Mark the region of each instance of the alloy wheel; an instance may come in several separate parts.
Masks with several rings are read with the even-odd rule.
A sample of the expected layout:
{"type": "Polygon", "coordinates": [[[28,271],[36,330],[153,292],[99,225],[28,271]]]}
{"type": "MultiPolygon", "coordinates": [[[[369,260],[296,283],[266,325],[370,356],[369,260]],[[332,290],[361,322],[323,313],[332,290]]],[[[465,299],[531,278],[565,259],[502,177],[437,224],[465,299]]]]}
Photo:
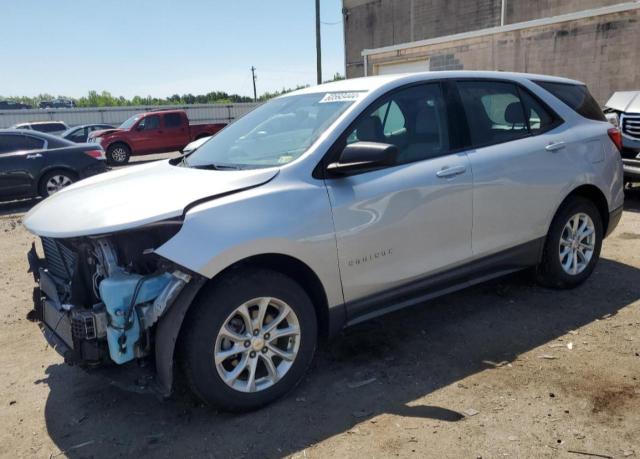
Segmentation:
{"type": "Polygon", "coordinates": [[[112,159],[117,162],[122,162],[126,161],[127,155],[127,154],[126,150],[122,147],[117,147],[113,149],[112,148],[111,155],[112,159]]]}
{"type": "Polygon", "coordinates": [[[259,297],[246,302],[239,306],[227,317],[217,335],[214,352],[215,365],[219,375],[226,385],[240,392],[259,392],[272,386],[282,379],[292,366],[298,354],[301,333],[298,318],[291,307],[279,299],[270,297],[259,297]]]}
{"type": "Polygon", "coordinates": [[[60,174],[58,175],[54,175],[49,178],[46,183],[46,190],[48,195],[51,195],[55,193],[65,187],[72,184],[73,182],[69,177],[65,175],[60,174]]]}
{"type": "Polygon", "coordinates": [[[560,238],[559,249],[559,257],[561,266],[566,273],[572,275],[577,275],[583,272],[587,267],[593,256],[596,243],[596,234],[594,222],[586,213],[577,213],[568,220],[564,227],[560,238]]]}

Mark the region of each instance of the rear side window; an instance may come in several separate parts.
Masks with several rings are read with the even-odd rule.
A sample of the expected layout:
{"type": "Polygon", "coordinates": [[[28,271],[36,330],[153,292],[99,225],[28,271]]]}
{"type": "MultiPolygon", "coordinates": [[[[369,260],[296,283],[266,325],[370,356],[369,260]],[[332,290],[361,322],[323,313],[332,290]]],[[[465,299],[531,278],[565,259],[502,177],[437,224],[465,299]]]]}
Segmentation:
{"type": "Polygon", "coordinates": [[[520,99],[517,86],[511,83],[488,81],[459,81],[458,87],[468,122],[472,142],[475,147],[501,143],[521,138],[529,135],[527,120],[525,116],[525,109],[520,99]]]}
{"type": "Polygon", "coordinates": [[[165,115],[164,114],[164,119],[165,127],[168,128],[173,128],[180,127],[181,125],[181,117],[179,114],[175,113],[170,113],[165,115]]]}
{"type": "Polygon", "coordinates": [[[18,151],[24,151],[40,149],[44,146],[44,141],[33,137],[14,134],[9,134],[7,135],[0,135],[0,153],[6,153],[18,151]]]}
{"type": "Polygon", "coordinates": [[[533,81],[538,85],[550,92],[579,114],[588,119],[599,121],[607,121],[602,110],[590,93],[587,87],[583,85],[542,81],[533,81]]]}
{"type": "Polygon", "coordinates": [[[535,97],[530,94],[525,90],[519,87],[519,90],[522,102],[525,109],[525,113],[529,126],[530,132],[535,135],[540,134],[556,127],[562,123],[562,120],[553,112],[549,108],[545,106],[535,97]]]}

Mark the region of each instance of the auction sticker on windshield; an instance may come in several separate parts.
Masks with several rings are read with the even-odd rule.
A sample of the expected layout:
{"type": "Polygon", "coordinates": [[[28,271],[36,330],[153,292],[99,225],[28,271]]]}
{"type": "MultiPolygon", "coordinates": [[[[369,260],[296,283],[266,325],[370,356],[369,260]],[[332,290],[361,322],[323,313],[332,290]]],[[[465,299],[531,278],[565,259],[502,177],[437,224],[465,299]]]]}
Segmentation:
{"type": "Polygon", "coordinates": [[[321,103],[348,102],[356,101],[362,93],[360,92],[339,92],[335,93],[328,93],[318,102],[321,103]]]}

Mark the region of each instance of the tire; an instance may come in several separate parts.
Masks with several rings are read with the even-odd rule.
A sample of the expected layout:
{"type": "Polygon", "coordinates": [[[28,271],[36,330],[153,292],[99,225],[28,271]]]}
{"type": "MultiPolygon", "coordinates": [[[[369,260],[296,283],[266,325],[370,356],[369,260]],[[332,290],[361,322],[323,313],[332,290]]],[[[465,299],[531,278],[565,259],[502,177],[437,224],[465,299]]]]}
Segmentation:
{"type": "Polygon", "coordinates": [[[41,197],[46,198],[50,196],[65,187],[68,186],[77,181],[77,175],[70,171],[62,170],[56,170],[46,173],[40,180],[38,190],[41,197]]]}
{"type": "Polygon", "coordinates": [[[315,351],[317,339],[317,323],[313,304],[301,286],[288,277],[277,272],[261,269],[243,269],[226,275],[218,281],[206,287],[197,298],[189,313],[182,335],[181,353],[184,372],[193,392],[205,403],[227,411],[238,412],[254,410],[279,398],[291,390],[300,382],[311,362],[315,351]],[[269,332],[268,327],[287,312],[286,305],[293,314],[289,313],[269,332]],[[292,362],[280,357],[275,350],[294,356],[292,362]],[[245,304],[250,317],[244,320],[239,312],[245,304]],[[223,326],[232,331],[235,338],[227,338],[230,332],[222,333],[223,326]],[[260,321],[258,315],[265,305],[264,321],[260,321]],[[257,322],[262,322],[258,336],[254,336],[257,322]],[[275,339],[271,335],[276,333],[286,335],[275,339]],[[267,364],[268,359],[272,364],[270,373],[267,364]],[[251,385],[252,367],[255,375],[251,385]],[[248,331],[248,319],[253,330],[248,331]],[[298,326],[298,336],[292,333],[298,326]]]}
{"type": "Polygon", "coordinates": [[[107,162],[111,165],[124,165],[128,163],[131,154],[131,150],[126,144],[122,143],[114,143],[107,148],[106,156],[107,162]]]}
{"type": "Polygon", "coordinates": [[[603,237],[603,226],[601,214],[593,202],[585,198],[576,196],[565,202],[556,213],[547,236],[541,262],[537,268],[537,279],[540,284],[547,287],[562,289],[574,288],[582,283],[591,275],[599,258],[603,237]],[[580,237],[575,238],[571,231],[571,222],[575,223],[579,230],[586,224],[584,231],[579,231],[580,237]],[[586,236],[587,232],[594,235],[586,236]],[[590,251],[587,247],[591,247],[590,251]]]}

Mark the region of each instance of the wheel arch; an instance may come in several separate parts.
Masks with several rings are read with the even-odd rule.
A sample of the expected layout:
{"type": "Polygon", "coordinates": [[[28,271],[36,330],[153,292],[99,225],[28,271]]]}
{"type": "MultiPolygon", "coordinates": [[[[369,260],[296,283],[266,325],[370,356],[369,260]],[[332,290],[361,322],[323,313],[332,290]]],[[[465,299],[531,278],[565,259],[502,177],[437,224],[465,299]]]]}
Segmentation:
{"type": "Polygon", "coordinates": [[[132,152],[133,154],[133,150],[131,146],[127,141],[120,139],[116,139],[109,143],[104,149],[105,153],[106,152],[113,146],[117,144],[122,144],[128,148],[131,154],[132,152]]]}
{"type": "Polygon", "coordinates": [[[179,296],[166,314],[161,318],[156,331],[155,347],[156,365],[159,386],[162,394],[167,395],[171,393],[174,377],[174,362],[182,345],[184,326],[191,306],[206,285],[216,281],[231,271],[249,268],[257,268],[268,269],[279,272],[290,277],[301,285],[312,301],[318,323],[318,338],[327,339],[337,333],[343,326],[345,322],[344,309],[338,306],[334,307],[335,313],[330,310],[327,295],[318,275],[304,262],[292,256],[276,253],[264,253],[246,257],[233,263],[209,279],[201,277],[190,283],[192,287],[179,296]]]}
{"type": "Polygon", "coordinates": [[[65,165],[51,165],[42,169],[36,181],[36,192],[40,193],[44,182],[42,181],[50,174],[59,171],[68,173],[75,177],[76,180],[79,179],[79,175],[78,171],[69,166],[65,165]]]}
{"type": "Polygon", "coordinates": [[[553,215],[555,217],[559,209],[570,199],[574,197],[579,196],[587,199],[594,203],[594,204],[598,210],[602,220],[603,234],[608,234],[609,218],[609,209],[608,202],[604,193],[596,186],[592,184],[585,184],[579,186],[571,191],[559,205],[553,215]]]}

